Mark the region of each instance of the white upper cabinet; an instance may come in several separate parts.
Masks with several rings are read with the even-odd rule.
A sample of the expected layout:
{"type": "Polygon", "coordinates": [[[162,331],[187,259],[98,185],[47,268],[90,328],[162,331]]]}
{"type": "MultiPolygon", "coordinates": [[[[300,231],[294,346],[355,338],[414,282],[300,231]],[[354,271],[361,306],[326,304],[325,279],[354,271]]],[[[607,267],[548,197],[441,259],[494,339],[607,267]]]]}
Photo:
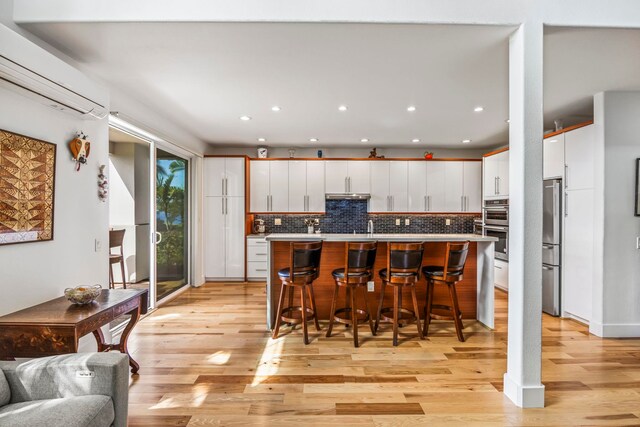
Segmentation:
{"type": "Polygon", "coordinates": [[[483,158],[483,193],[485,199],[496,199],[507,198],[509,194],[509,150],[490,156],[483,158]]]}
{"type": "Polygon", "coordinates": [[[389,188],[389,192],[391,204],[391,211],[396,212],[408,212],[408,161],[390,161],[389,164],[390,173],[389,188]]]}
{"type": "Polygon", "coordinates": [[[445,165],[445,212],[464,212],[464,207],[463,187],[464,183],[464,163],[460,161],[449,161],[443,162],[445,165]]]}
{"type": "Polygon", "coordinates": [[[325,168],[325,187],[327,193],[343,193],[347,192],[354,193],[370,193],[370,161],[327,161],[325,168]]]}
{"type": "Polygon", "coordinates": [[[244,158],[205,158],[203,175],[204,177],[204,196],[208,197],[231,196],[244,197],[245,193],[244,182],[244,170],[245,162],[244,158]]]}
{"type": "Polygon", "coordinates": [[[289,161],[267,161],[270,167],[269,172],[269,182],[270,190],[269,194],[270,198],[270,212],[288,212],[289,208],[288,203],[289,194],[288,190],[289,180],[289,172],[288,165],[289,161]]]}
{"type": "Polygon", "coordinates": [[[232,197],[245,197],[245,158],[227,158],[225,161],[226,184],[225,185],[225,195],[232,197]]]}
{"type": "Polygon", "coordinates": [[[387,212],[391,211],[390,194],[390,162],[386,161],[373,161],[370,166],[371,180],[371,198],[369,202],[369,212],[387,212]]]}
{"type": "Polygon", "coordinates": [[[368,193],[371,191],[370,180],[370,169],[371,161],[348,161],[348,192],[355,193],[368,193]]]}
{"type": "Polygon", "coordinates": [[[447,206],[446,207],[445,168],[446,161],[436,161],[434,162],[427,162],[426,166],[427,174],[427,212],[446,212],[447,206]]]}
{"type": "Polygon", "coordinates": [[[307,168],[306,184],[307,190],[307,212],[325,212],[325,163],[324,161],[307,161],[307,168]]]}
{"type": "Polygon", "coordinates": [[[324,161],[289,161],[289,212],[325,212],[325,168],[324,161]]]}
{"type": "Polygon", "coordinates": [[[595,157],[595,137],[594,126],[590,125],[565,133],[565,162],[566,166],[565,175],[565,188],[568,190],[574,190],[594,188],[595,157]]]}
{"type": "Polygon", "coordinates": [[[251,212],[268,212],[270,207],[269,188],[269,174],[270,172],[269,161],[250,161],[250,208],[251,212]]]}
{"type": "Polygon", "coordinates": [[[348,191],[348,161],[327,161],[325,164],[325,187],[327,193],[343,193],[348,191]]]}
{"type": "Polygon", "coordinates": [[[481,198],[482,174],[482,162],[476,161],[465,161],[463,168],[463,186],[464,208],[464,212],[481,212],[482,202],[481,198]]]}
{"type": "Polygon", "coordinates": [[[423,212],[427,211],[427,162],[413,161],[409,161],[407,164],[408,175],[407,188],[407,212],[423,212]]]}
{"type": "Polygon", "coordinates": [[[544,179],[555,178],[564,178],[564,171],[565,163],[564,159],[565,145],[565,133],[544,139],[543,144],[543,175],[544,179]]]}

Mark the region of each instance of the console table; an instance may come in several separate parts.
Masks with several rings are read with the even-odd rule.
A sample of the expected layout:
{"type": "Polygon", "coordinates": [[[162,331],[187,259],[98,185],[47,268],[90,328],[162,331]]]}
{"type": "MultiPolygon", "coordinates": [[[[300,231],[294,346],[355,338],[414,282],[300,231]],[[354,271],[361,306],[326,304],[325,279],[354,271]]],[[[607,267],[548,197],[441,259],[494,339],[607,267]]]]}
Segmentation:
{"type": "Polygon", "coordinates": [[[20,357],[31,358],[78,352],[79,338],[92,332],[98,344],[98,352],[117,350],[128,355],[132,374],[138,373],[139,365],[128,353],[127,342],[130,333],[142,314],[146,314],[148,309],[148,291],[129,289],[104,289],[94,303],[82,306],[72,304],[64,296],[0,317],[0,359],[9,360],[20,357]],[[123,314],[129,314],[131,317],[123,332],[118,344],[106,344],[100,327],[108,324],[123,314]]]}

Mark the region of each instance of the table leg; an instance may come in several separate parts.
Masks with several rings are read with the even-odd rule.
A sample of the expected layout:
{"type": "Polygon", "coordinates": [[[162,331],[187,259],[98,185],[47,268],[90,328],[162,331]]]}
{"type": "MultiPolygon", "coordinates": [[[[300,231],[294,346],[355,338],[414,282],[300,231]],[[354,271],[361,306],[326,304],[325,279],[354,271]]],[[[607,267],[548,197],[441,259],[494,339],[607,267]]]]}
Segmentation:
{"type": "Polygon", "coordinates": [[[123,331],[117,348],[121,353],[126,353],[129,357],[129,363],[131,367],[131,374],[137,374],[140,366],[131,356],[128,351],[127,343],[129,335],[139,319],[140,315],[140,305],[137,308],[128,313],[131,317],[128,324],[123,331]]]}
{"type": "Polygon", "coordinates": [[[109,344],[105,343],[104,336],[102,332],[101,328],[99,328],[95,330],[94,329],[93,334],[97,342],[97,351],[99,352],[103,352],[108,351],[112,348],[109,344]]]}

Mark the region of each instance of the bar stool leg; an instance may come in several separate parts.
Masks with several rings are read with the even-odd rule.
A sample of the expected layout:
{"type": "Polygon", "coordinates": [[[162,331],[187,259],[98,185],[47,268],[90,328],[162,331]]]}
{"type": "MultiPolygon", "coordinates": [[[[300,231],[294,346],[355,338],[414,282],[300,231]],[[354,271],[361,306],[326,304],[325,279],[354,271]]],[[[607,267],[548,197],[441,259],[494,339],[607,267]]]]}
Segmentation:
{"type": "Polygon", "coordinates": [[[317,310],[315,301],[315,297],[312,283],[310,283],[307,287],[311,304],[311,307],[313,311],[314,315],[314,321],[315,327],[317,331],[320,331],[320,326],[319,324],[317,310]]]}
{"type": "Polygon", "coordinates": [[[361,287],[362,290],[365,303],[365,306],[368,316],[369,325],[373,336],[375,336],[376,332],[374,326],[373,316],[370,307],[367,296],[367,290],[363,287],[361,287]]]}
{"type": "Polygon", "coordinates": [[[462,332],[463,326],[461,319],[461,313],[459,307],[455,285],[451,284],[452,285],[448,285],[450,296],[451,296],[453,316],[457,335],[460,342],[464,342],[465,340],[462,332]]]}
{"type": "Polygon", "coordinates": [[[277,313],[276,322],[272,338],[275,339],[279,336],[278,335],[282,320],[282,313],[285,295],[286,290],[287,291],[286,287],[284,283],[282,283],[281,288],[278,305],[277,313]]]}
{"type": "Polygon", "coordinates": [[[374,328],[376,334],[378,329],[381,315],[381,311],[383,306],[385,292],[386,284],[386,283],[383,279],[381,287],[381,292],[378,306],[376,319],[374,328]]]}
{"type": "Polygon", "coordinates": [[[427,280],[427,301],[425,307],[425,317],[423,331],[423,335],[426,336],[428,335],[428,330],[430,325],[431,317],[432,304],[433,300],[434,282],[431,280],[427,280]]]}
{"type": "Polygon", "coordinates": [[[398,331],[399,311],[400,305],[399,307],[400,299],[400,286],[394,286],[394,295],[393,330],[393,346],[398,346],[398,331]]]}
{"type": "Polygon", "coordinates": [[[112,264],[110,264],[109,267],[109,287],[110,289],[114,289],[115,287],[114,283],[113,270],[112,264]]]}
{"type": "Polygon", "coordinates": [[[123,289],[126,289],[126,283],[127,285],[125,274],[125,270],[124,261],[123,258],[120,262],[121,270],[123,285],[123,289]]]}
{"type": "Polygon", "coordinates": [[[306,304],[305,289],[306,285],[301,286],[301,306],[303,334],[304,340],[305,345],[309,344],[308,335],[307,321],[306,304]]]}
{"type": "Polygon", "coordinates": [[[326,337],[330,337],[331,335],[334,322],[334,315],[336,308],[337,301],[339,290],[339,286],[336,282],[334,289],[333,297],[329,317],[329,324],[328,329],[326,335],[326,337]]]}
{"type": "Polygon", "coordinates": [[[350,289],[350,296],[351,316],[353,333],[354,341],[354,346],[359,348],[358,339],[358,323],[356,306],[355,289],[350,289]]]}
{"type": "Polygon", "coordinates": [[[415,285],[411,285],[411,292],[416,320],[415,319],[416,323],[419,337],[422,341],[424,338],[421,326],[421,320],[420,320],[418,304],[417,299],[415,287],[415,285]]]}

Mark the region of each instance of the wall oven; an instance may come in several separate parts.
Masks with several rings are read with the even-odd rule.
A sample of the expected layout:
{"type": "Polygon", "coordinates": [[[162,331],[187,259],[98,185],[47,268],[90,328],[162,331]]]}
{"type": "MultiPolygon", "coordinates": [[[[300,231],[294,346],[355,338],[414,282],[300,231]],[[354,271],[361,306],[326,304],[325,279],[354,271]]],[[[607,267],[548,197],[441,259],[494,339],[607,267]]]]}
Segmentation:
{"type": "Polygon", "coordinates": [[[495,200],[485,200],[483,209],[484,228],[484,235],[497,238],[498,240],[495,244],[495,258],[501,260],[508,261],[509,221],[509,199],[497,199],[495,200]]]}
{"type": "Polygon", "coordinates": [[[501,260],[508,261],[508,244],[509,238],[508,233],[508,227],[502,226],[488,225],[484,225],[484,235],[490,237],[494,237],[499,240],[495,243],[495,258],[501,260]]]}

